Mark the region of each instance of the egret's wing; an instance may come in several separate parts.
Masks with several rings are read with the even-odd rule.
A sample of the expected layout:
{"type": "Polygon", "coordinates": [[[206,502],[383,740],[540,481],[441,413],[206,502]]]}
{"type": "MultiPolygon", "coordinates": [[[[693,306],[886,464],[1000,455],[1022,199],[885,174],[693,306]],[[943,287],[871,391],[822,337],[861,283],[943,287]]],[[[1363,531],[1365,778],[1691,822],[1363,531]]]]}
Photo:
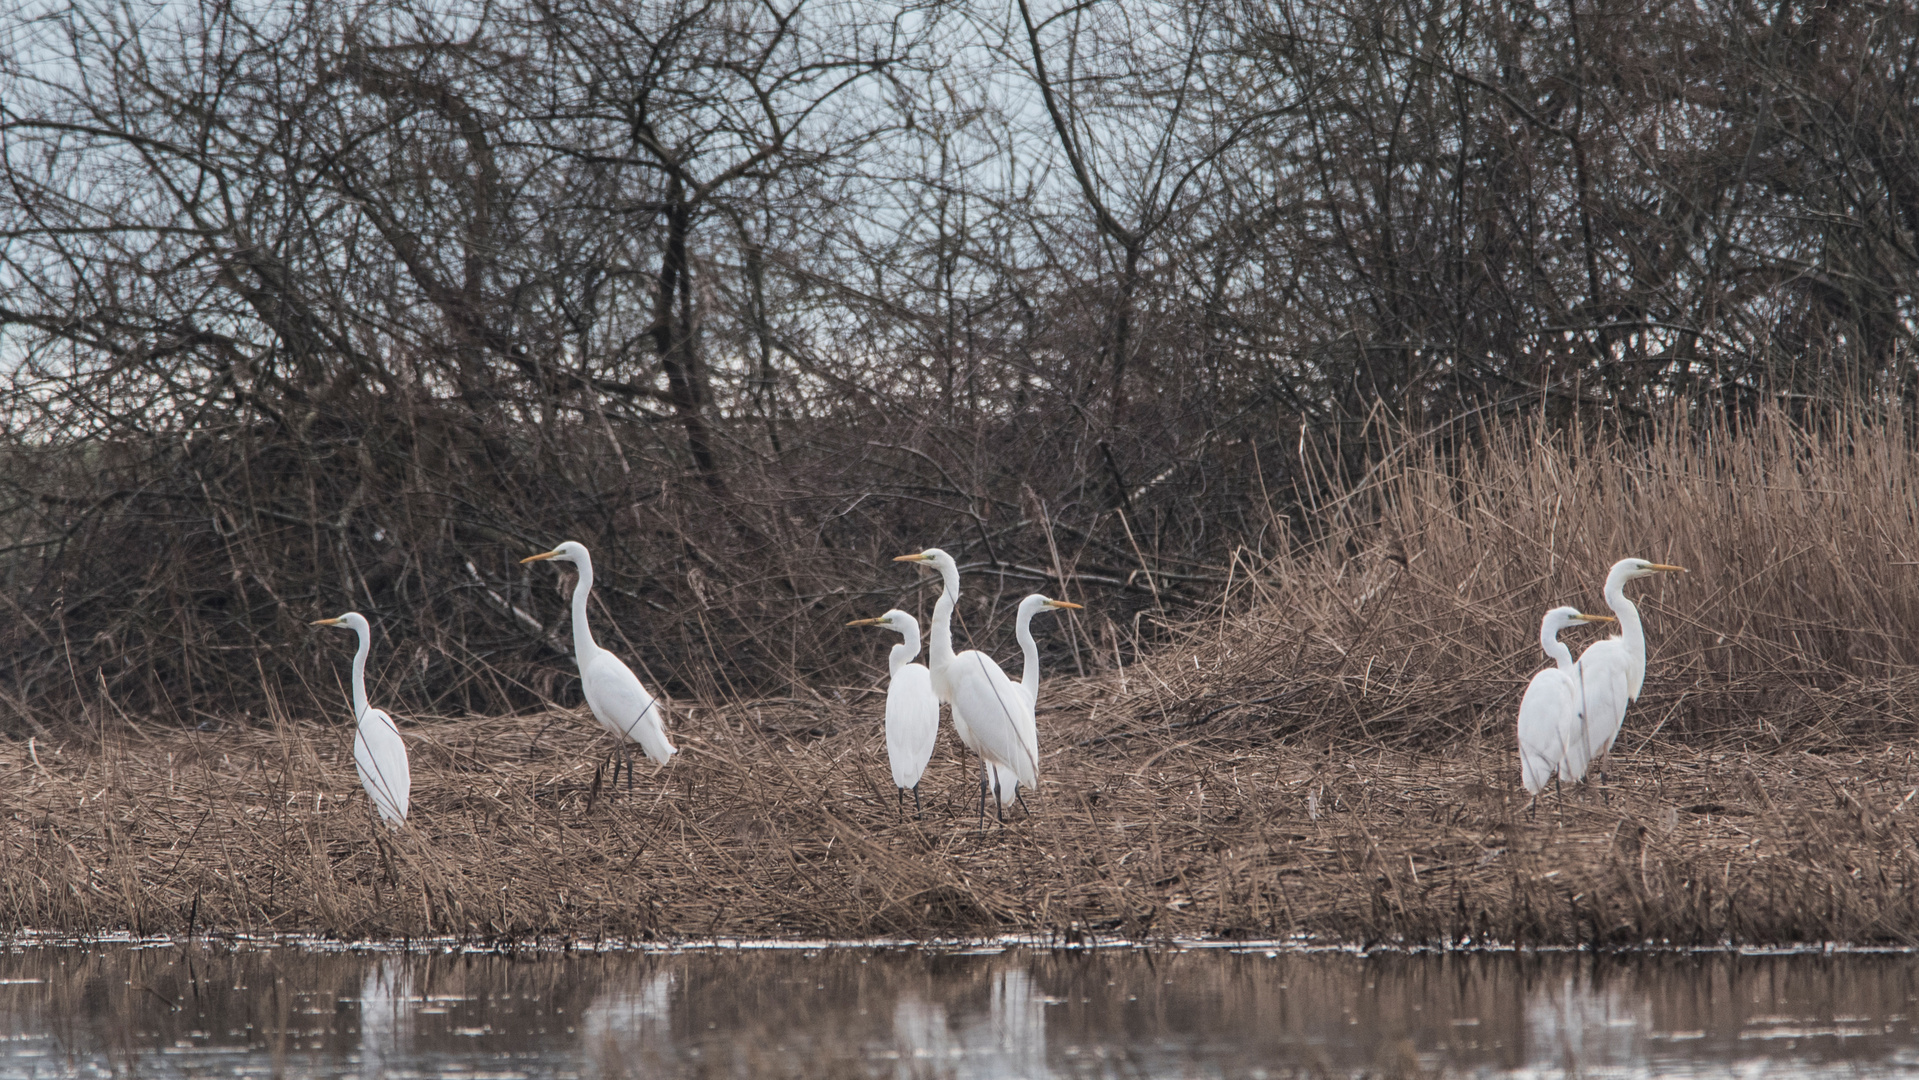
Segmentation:
{"type": "Polygon", "coordinates": [[[972,649],[958,655],[947,671],[956,723],[962,719],[975,738],[977,753],[990,764],[1004,765],[1013,771],[1019,782],[1030,788],[1036,786],[1037,759],[1036,746],[1027,740],[1028,711],[1025,696],[993,660],[972,649]]]}
{"type": "Polygon", "coordinates": [[[956,735],[964,746],[973,753],[978,754],[979,750],[977,742],[970,728],[963,717],[957,713],[949,710],[949,715],[956,735]]]}
{"type": "Polygon", "coordinates": [[[409,809],[410,791],[410,768],[405,746],[390,716],[380,709],[370,707],[358,722],[353,748],[355,764],[363,786],[383,819],[397,827],[403,824],[409,809]]]}
{"type": "Polygon", "coordinates": [[[1032,756],[1036,775],[1038,755],[1038,739],[1036,721],[1036,704],[1033,699],[1022,695],[1023,709],[1017,714],[1018,730],[1022,744],[1032,756]]]}
{"type": "Polygon", "coordinates": [[[1574,685],[1560,669],[1551,668],[1538,672],[1532,679],[1522,699],[1518,715],[1517,734],[1523,783],[1528,793],[1538,795],[1566,759],[1566,740],[1577,714],[1577,697],[1574,685]]]}
{"type": "Polygon", "coordinates": [[[932,690],[928,668],[916,663],[902,666],[892,678],[888,690],[885,719],[886,744],[893,778],[897,788],[911,788],[917,785],[932,754],[937,740],[939,703],[932,690]]]}
{"type": "Polygon", "coordinates": [[[1578,726],[1584,738],[1571,744],[1571,748],[1583,748],[1585,757],[1579,770],[1582,776],[1587,766],[1610,750],[1618,735],[1631,698],[1629,658],[1623,644],[1615,638],[1591,645],[1582,655],[1574,673],[1580,695],[1581,720],[1578,726]]]}
{"type": "MultiPolygon", "coordinates": [[[[1024,679],[1016,681],[1012,684],[1019,688],[1026,709],[1019,715],[1021,737],[1024,744],[1032,750],[1037,761],[1037,740],[1036,717],[1038,690],[1038,678],[1029,683],[1024,679]]],[[[999,790],[999,797],[1002,804],[1010,803],[1017,794],[1019,785],[1017,777],[1011,770],[996,766],[992,770],[992,777],[999,790]]]]}
{"type": "Polygon", "coordinates": [[[677,750],[665,734],[662,707],[623,661],[609,652],[601,651],[582,673],[583,689],[590,708],[598,720],[619,738],[639,742],[650,759],[659,764],[666,764],[677,750]]]}
{"type": "MultiPolygon", "coordinates": [[[[999,799],[1003,805],[1012,803],[1020,785],[1018,773],[1010,768],[994,765],[992,769],[993,781],[999,788],[999,799]]],[[[1022,714],[1019,730],[1022,744],[1030,748],[1037,748],[1037,731],[1031,710],[1022,714]]]]}

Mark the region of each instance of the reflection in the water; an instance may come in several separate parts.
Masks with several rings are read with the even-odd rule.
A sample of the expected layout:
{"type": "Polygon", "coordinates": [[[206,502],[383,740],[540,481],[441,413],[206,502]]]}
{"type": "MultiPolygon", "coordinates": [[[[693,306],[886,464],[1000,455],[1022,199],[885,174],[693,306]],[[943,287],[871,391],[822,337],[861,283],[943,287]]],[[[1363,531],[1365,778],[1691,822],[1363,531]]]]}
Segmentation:
{"type": "Polygon", "coordinates": [[[917,991],[908,991],[896,1000],[892,1016],[894,1044],[899,1054],[900,1066],[896,1075],[903,1077],[919,1076],[930,1067],[941,1066],[960,1054],[949,1034],[949,1023],[944,1007],[926,1000],[917,991]]]}
{"type": "Polygon", "coordinates": [[[615,983],[599,991],[582,1013],[578,1027],[580,1046],[595,1075],[614,1075],[637,1064],[665,1062],[673,1056],[670,1008],[675,973],[669,969],[642,974],[637,986],[615,983]]]}
{"type": "Polygon", "coordinates": [[[1536,1069],[1575,1072],[1632,1062],[1643,1055],[1641,1018],[1651,1016],[1650,1002],[1621,983],[1597,981],[1573,971],[1558,978],[1541,977],[1525,996],[1526,1063],[1536,1069]]]}
{"type": "Polygon", "coordinates": [[[1032,974],[1023,967],[1003,967],[992,974],[987,1008],[983,1016],[976,1015],[963,1021],[960,1031],[964,1076],[997,1077],[1041,1077],[1047,1075],[1044,996],[1036,991],[1032,974]]]}
{"type": "Polygon", "coordinates": [[[1912,956],[1651,956],[1626,962],[1569,955],[1372,956],[1222,950],[1056,952],[1016,948],[990,955],[875,949],[546,956],[315,953],[286,950],[22,947],[0,952],[0,1078],[110,1075],[360,1077],[458,1074],[503,1077],[1010,1077],[1392,1075],[1551,1076],[1561,1075],[1712,1076],[1893,1075],[1918,1070],[1919,964],[1912,956]]]}
{"type": "Polygon", "coordinates": [[[403,1041],[412,1015],[410,967],[400,957],[385,956],[368,966],[359,997],[359,1075],[367,1080],[387,1076],[397,1068],[404,1059],[403,1041]]]}

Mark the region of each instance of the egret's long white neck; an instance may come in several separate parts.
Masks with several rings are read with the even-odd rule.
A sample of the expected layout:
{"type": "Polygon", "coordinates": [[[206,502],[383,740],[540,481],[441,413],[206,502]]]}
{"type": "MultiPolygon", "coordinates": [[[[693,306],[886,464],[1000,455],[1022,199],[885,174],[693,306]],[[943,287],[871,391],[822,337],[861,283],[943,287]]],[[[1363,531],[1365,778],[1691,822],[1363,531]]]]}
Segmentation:
{"type": "Polygon", "coordinates": [[[1040,668],[1036,643],[1031,631],[1031,623],[1034,616],[1043,605],[1041,601],[1030,599],[1022,602],[1017,614],[1016,625],[1016,636],[1022,651],[1024,667],[1020,686],[1031,707],[1036,708],[1040,675],[1040,668]]]}
{"type": "Polygon", "coordinates": [[[354,626],[358,640],[358,645],[352,668],[351,685],[353,714],[356,724],[365,716],[370,707],[365,685],[364,671],[370,650],[370,630],[363,626],[354,626]]]}
{"type": "Polygon", "coordinates": [[[951,665],[955,655],[952,645],[951,628],[951,617],[959,591],[959,579],[957,568],[949,565],[939,565],[944,589],[934,608],[929,649],[929,666],[938,669],[943,669],[951,665]]]}
{"type": "Polygon", "coordinates": [[[588,600],[594,577],[590,556],[583,551],[573,559],[578,571],[578,580],[572,595],[572,632],[576,654],[576,662],[584,668],[585,663],[600,651],[592,636],[587,619],[588,600]]]}
{"type": "Polygon", "coordinates": [[[1569,670],[1575,665],[1569,646],[1556,638],[1560,628],[1548,622],[1541,625],[1540,645],[1548,657],[1556,662],[1558,669],[1569,670]]]}
{"type": "Polygon", "coordinates": [[[1616,569],[1608,575],[1604,595],[1607,603],[1618,619],[1621,635],[1631,666],[1629,670],[1630,696],[1636,700],[1642,684],[1646,665],[1646,650],[1644,633],[1638,607],[1623,594],[1623,586],[1631,577],[1628,572],[1616,569]]]}
{"type": "Polygon", "coordinates": [[[889,672],[896,676],[904,666],[913,662],[920,652],[921,640],[917,622],[908,620],[907,625],[898,628],[904,639],[902,644],[894,646],[889,656],[889,672]]]}

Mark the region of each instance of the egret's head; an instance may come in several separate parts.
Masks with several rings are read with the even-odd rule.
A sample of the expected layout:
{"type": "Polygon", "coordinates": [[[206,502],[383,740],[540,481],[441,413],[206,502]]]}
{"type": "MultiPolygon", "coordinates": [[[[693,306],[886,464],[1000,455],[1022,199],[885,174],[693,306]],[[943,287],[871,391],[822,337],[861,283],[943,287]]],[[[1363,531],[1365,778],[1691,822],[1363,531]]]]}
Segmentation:
{"type": "Polygon", "coordinates": [[[1608,623],[1617,621],[1613,616],[1583,614],[1576,607],[1563,606],[1548,610],[1542,622],[1542,630],[1554,634],[1564,629],[1584,623],[1608,623]]]}
{"type": "Polygon", "coordinates": [[[921,563],[938,572],[944,573],[949,570],[957,572],[957,564],[949,554],[938,548],[929,548],[919,553],[896,557],[894,561],[921,563]]]}
{"type": "Polygon", "coordinates": [[[917,620],[907,612],[895,608],[879,617],[855,620],[848,623],[848,627],[861,626],[872,626],[895,631],[905,635],[910,631],[916,634],[918,627],[917,620]]]}
{"type": "Polygon", "coordinates": [[[1032,594],[1025,598],[1021,605],[1022,609],[1029,607],[1036,613],[1050,609],[1083,610],[1081,605],[1069,602],[1056,600],[1039,594],[1032,594]]]}
{"type": "Polygon", "coordinates": [[[1661,573],[1688,573],[1687,569],[1681,566],[1654,563],[1640,558],[1625,558],[1614,564],[1608,577],[1625,581],[1661,573]]]}
{"type": "Polygon", "coordinates": [[[363,615],[357,612],[349,612],[337,617],[317,620],[313,621],[310,625],[321,626],[339,626],[361,632],[366,632],[370,631],[370,625],[363,615]]]}
{"type": "Polygon", "coordinates": [[[588,556],[586,548],[578,542],[568,541],[548,552],[534,555],[521,560],[521,564],[547,560],[571,562],[577,565],[584,563],[588,556]]]}

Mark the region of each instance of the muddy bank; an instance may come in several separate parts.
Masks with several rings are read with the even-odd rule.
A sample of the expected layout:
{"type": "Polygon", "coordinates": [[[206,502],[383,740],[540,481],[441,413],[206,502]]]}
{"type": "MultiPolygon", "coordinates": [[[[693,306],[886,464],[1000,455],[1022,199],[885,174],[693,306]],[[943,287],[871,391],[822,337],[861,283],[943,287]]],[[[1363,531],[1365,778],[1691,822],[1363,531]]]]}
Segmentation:
{"type": "Polygon", "coordinates": [[[770,703],[679,714],[680,756],[664,771],[644,766],[631,791],[600,783],[607,745],[579,715],[416,721],[406,726],[416,776],[411,827],[392,837],[375,827],[350,763],[348,729],[289,724],[278,731],[124,731],[82,742],[0,744],[5,837],[0,843],[0,920],[6,929],[310,931],[351,937],[448,933],[486,937],[551,933],[647,937],[932,935],[1012,931],[1273,936],[1301,932],[1359,941],[1499,940],[1524,943],[1907,942],[1917,937],[1912,753],[1883,744],[1822,752],[1707,750],[1626,736],[1606,793],[1551,795],[1529,816],[1509,752],[1491,736],[1434,753],[1147,733],[1119,739],[1086,707],[1042,710],[1042,789],[1003,827],[977,828],[969,771],[948,731],[923,784],[924,818],[901,812],[886,769],[876,698],[854,707],[770,703]]]}

